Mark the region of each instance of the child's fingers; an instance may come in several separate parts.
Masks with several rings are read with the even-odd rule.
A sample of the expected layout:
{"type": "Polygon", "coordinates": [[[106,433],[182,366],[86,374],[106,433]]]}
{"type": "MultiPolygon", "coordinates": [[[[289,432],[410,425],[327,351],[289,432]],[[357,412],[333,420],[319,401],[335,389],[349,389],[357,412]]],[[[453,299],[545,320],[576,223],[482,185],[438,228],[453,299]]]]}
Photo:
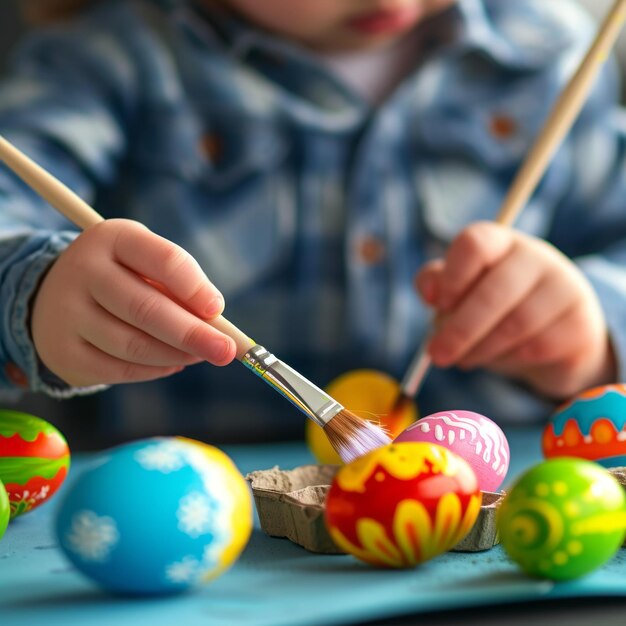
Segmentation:
{"type": "Polygon", "coordinates": [[[559,399],[570,397],[583,388],[588,388],[616,379],[617,364],[601,308],[592,297],[574,304],[552,323],[521,346],[513,350],[489,366],[489,368],[502,374],[508,372],[532,385],[538,392],[559,399]]]}
{"type": "Polygon", "coordinates": [[[532,252],[525,247],[518,247],[514,254],[509,254],[498,264],[482,276],[453,312],[442,319],[429,345],[430,354],[435,364],[443,367],[456,363],[495,328],[501,321],[531,293],[541,276],[541,266],[534,262],[532,252]]]}
{"type": "Polygon", "coordinates": [[[105,353],[88,343],[83,341],[68,360],[69,365],[63,373],[63,380],[74,387],[85,387],[100,384],[110,385],[123,383],[142,382],[159,379],[181,371],[185,366],[157,367],[127,362],[105,353]]]}
{"type": "Polygon", "coordinates": [[[184,306],[203,319],[212,319],[223,312],[224,302],[221,293],[210,281],[194,258],[181,247],[166,239],[157,235],[142,225],[128,222],[128,226],[118,232],[113,249],[116,261],[130,269],[137,274],[145,277],[161,285],[184,306]]]}
{"type": "Polygon", "coordinates": [[[457,362],[459,367],[469,369],[486,365],[519,347],[524,343],[557,320],[566,310],[570,308],[579,296],[567,282],[547,279],[539,282],[532,291],[497,324],[486,337],[473,347],[466,357],[457,362]]]}
{"type": "Polygon", "coordinates": [[[438,285],[441,279],[441,275],[443,271],[444,263],[443,259],[437,259],[427,263],[423,266],[415,277],[414,281],[415,287],[425,303],[429,305],[434,305],[437,300],[437,291],[438,285]]]}
{"type": "Polygon", "coordinates": [[[176,349],[160,341],[114,316],[93,301],[87,315],[81,317],[77,329],[79,337],[104,353],[121,360],[139,364],[160,367],[167,367],[186,366],[200,362],[204,359],[176,349]]]}
{"type": "Polygon", "coordinates": [[[490,364],[489,369],[504,375],[512,375],[518,378],[522,377],[538,391],[549,397],[562,398],[572,396],[580,387],[580,381],[587,376],[586,370],[592,370],[596,365],[592,362],[587,348],[590,336],[579,331],[587,322],[586,316],[581,307],[572,307],[559,318],[517,349],[513,350],[490,364]]]}
{"type": "Polygon", "coordinates": [[[509,361],[518,363],[518,367],[553,363],[564,359],[573,354],[579,352],[579,347],[588,341],[588,336],[579,330],[587,326],[588,316],[584,308],[579,306],[571,306],[549,324],[518,347],[514,349],[500,360],[504,366],[509,361]]]}
{"type": "Polygon", "coordinates": [[[442,313],[452,309],[455,305],[482,275],[485,271],[498,262],[510,252],[514,242],[514,237],[510,230],[494,223],[486,222],[478,222],[466,228],[451,244],[446,254],[444,267],[438,284],[436,306],[442,313]]]}
{"type": "Polygon", "coordinates": [[[181,306],[131,271],[119,266],[114,276],[103,276],[99,279],[94,279],[89,286],[91,295],[96,302],[114,316],[177,349],[205,359],[215,365],[224,365],[231,362],[235,355],[235,346],[233,341],[181,306]]]}
{"type": "Polygon", "coordinates": [[[540,367],[545,369],[553,367],[555,363],[570,361],[574,363],[578,360],[588,358],[588,351],[583,348],[589,341],[589,335],[579,330],[587,327],[588,322],[588,315],[582,307],[574,306],[569,308],[551,323],[521,345],[503,355],[490,364],[490,369],[507,372],[514,371],[525,371],[525,375],[540,367]]]}

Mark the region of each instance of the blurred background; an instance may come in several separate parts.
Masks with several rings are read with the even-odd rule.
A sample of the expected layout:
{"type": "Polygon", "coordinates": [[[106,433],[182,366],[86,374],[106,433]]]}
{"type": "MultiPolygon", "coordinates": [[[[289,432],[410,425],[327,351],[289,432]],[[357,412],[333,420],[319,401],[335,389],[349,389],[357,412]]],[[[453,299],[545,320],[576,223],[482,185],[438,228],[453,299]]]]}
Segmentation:
{"type": "Polygon", "coordinates": [[[25,29],[18,15],[17,4],[17,0],[0,0],[0,73],[5,67],[8,53],[25,29]]]}
{"type": "MultiPolygon", "coordinates": [[[[89,417],[96,414],[97,395],[78,398],[67,401],[59,401],[32,394],[27,394],[20,397],[10,397],[0,396],[0,409],[13,407],[32,413],[50,421],[71,437],[74,449],[87,449],[97,447],[108,442],[95,441],[91,429],[93,425],[89,417]]],[[[12,50],[28,29],[20,17],[18,9],[19,0],[0,0],[0,78],[7,68],[12,50]]],[[[598,18],[606,13],[614,0],[577,0],[598,18]]],[[[626,32],[621,36],[617,51],[623,71],[626,67],[626,32]]],[[[565,0],[545,0],[553,2],[556,7],[565,0]]],[[[626,95],[626,88],[621,90],[626,95]]]]}

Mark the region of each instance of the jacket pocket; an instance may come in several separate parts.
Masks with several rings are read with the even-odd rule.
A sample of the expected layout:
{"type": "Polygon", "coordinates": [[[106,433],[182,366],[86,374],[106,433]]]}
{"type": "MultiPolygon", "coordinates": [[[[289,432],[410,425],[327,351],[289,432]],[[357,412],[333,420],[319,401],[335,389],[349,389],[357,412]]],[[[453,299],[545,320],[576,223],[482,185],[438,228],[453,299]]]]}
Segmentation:
{"type": "MultiPolygon", "coordinates": [[[[433,160],[418,166],[415,175],[416,192],[422,209],[423,225],[426,231],[426,238],[441,244],[432,249],[437,254],[442,254],[449,243],[466,227],[475,221],[493,221],[497,218],[511,181],[510,175],[488,171],[480,164],[467,160],[455,158],[433,160]]],[[[562,155],[550,167],[537,191],[520,211],[513,224],[516,229],[532,235],[544,238],[549,234],[555,209],[565,193],[569,172],[567,155],[562,155]]]]}
{"type": "Polygon", "coordinates": [[[226,295],[234,295],[271,277],[284,262],[292,250],[296,218],[296,195],[293,178],[285,163],[287,155],[287,143],[278,130],[266,122],[224,114],[211,116],[210,126],[203,134],[199,144],[203,164],[197,180],[198,202],[206,204],[200,211],[203,225],[196,235],[201,241],[202,250],[198,252],[212,272],[212,277],[226,295]]]}
{"type": "Polygon", "coordinates": [[[219,119],[212,117],[209,129],[205,130],[191,120],[176,120],[180,132],[172,133],[170,129],[156,131],[158,135],[138,148],[136,154],[138,175],[133,176],[132,184],[138,201],[135,205],[136,217],[157,232],[175,241],[190,252],[225,295],[231,297],[273,275],[292,249],[295,224],[295,191],[292,177],[284,164],[287,155],[286,144],[276,130],[269,126],[239,117],[236,122],[225,116],[219,119]]]}
{"type": "MultiPolygon", "coordinates": [[[[457,81],[452,79],[448,91],[434,107],[426,109],[416,119],[413,127],[417,164],[415,176],[416,192],[423,211],[424,225],[431,236],[447,244],[466,226],[477,220],[495,220],[509,187],[530,149],[549,112],[555,86],[547,73],[520,73],[508,83],[500,85],[498,75],[484,70],[485,62],[467,58],[457,81]],[[472,62],[477,67],[472,71],[472,62]]],[[[542,236],[547,230],[554,204],[563,193],[564,182],[569,171],[567,148],[555,158],[533,197],[522,210],[515,223],[517,229],[542,236]]]]}

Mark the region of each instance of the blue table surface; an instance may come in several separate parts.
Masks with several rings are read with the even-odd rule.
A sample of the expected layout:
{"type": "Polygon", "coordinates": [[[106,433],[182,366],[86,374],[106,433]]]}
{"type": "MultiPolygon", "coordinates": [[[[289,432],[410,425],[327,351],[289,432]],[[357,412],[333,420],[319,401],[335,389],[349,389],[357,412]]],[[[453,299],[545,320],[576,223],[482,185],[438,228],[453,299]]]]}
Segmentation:
{"type": "MultiPolygon", "coordinates": [[[[447,553],[413,570],[394,571],[374,569],[347,555],[315,555],[286,540],[268,537],[259,528],[257,519],[250,542],[235,565],[217,580],[187,594],[162,598],[125,598],[107,594],[71,567],[57,547],[52,531],[52,520],[55,513],[56,497],[40,508],[12,522],[0,544],[0,625],[114,625],[153,626],[179,624],[187,626],[235,625],[260,626],[343,624],[451,609],[491,606],[552,598],[595,597],[626,597],[626,549],[622,549],[609,563],[592,574],[576,581],[561,583],[530,579],[517,569],[499,546],[482,553],[447,553]]],[[[250,446],[227,446],[223,448],[237,464],[242,473],[278,466],[288,469],[314,461],[303,443],[250,446]]],[[[541,459],[539,429],[507,430],[511,451],[511,465],[505,487],[525,469],[541,459]]],[[[81,463],[75,463],[64,487],[79,473],[81,463]]]]}

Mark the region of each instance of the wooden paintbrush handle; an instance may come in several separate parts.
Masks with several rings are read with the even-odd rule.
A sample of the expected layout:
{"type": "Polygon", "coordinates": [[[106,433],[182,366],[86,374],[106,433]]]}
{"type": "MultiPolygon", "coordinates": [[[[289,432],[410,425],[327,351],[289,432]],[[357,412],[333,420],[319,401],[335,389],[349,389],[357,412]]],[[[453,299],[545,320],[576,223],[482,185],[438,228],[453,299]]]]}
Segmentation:
{"type": "MultiPolygon", "coordinates": [[[[83,230],[105,220],[103,217],[60,181],[33,161],[0,135],[0,159],[31,188],[69,220],[83,230]]],[[[237,359],[241,360],[245,353],[256,343],[223,316],[219,316],[207,322],[212,326],[232,339],[237,347],[237,359]]]]}
{"type": "Polygon", "coordinates": [[[220,315],[207,322],[216,329],[228,336],[235,342],[237,349],[236,358],[241,361],[244,356],[256,343],[231,322],[223,316],[220,315]]]}
{"type": "Polygon", "coordinates": [[[506,196],[495,221],[500,224],[511,225],[530,198],[554,154],[571,127],[582,107],[602,65],[606,61],[626,19],[626,0],[616,0],[599,29],[598,33],[581,63],[553,107],[539,135],[516,176],[506,196]]]}
{"type": "Polygon", "coordinates": [[[19,150],[12,144],[0,135],[0,159],[31,188],[73,223],[83,230],[103,220],[99,214],[66,186],[19,150]]]}

